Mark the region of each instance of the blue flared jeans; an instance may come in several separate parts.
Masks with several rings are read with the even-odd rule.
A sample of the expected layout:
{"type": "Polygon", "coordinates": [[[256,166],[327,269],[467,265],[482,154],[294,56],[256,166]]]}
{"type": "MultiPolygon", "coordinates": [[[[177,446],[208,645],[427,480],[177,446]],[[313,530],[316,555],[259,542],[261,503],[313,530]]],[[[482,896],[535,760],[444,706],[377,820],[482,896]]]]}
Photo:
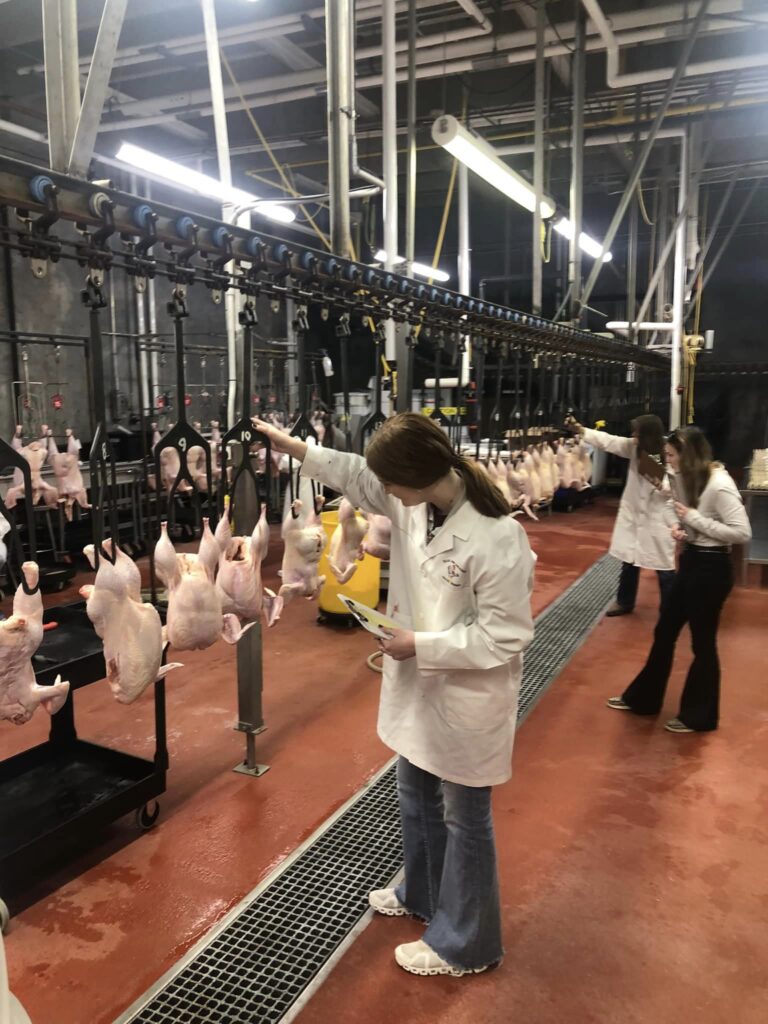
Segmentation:
{"type": "Polygon", "coordinates": [[[475,969],[499,962],[503,955],[499,893],[491,803],[491,787],[471,787],[445,781],[411,764],[407,759],[400,756],[397,767],[397,781],[403,840],[405,878],[396,891],[399,900],[410,912],[426,921],[428,926],[422,939],[450,965],[466,969],[475,969]]]}

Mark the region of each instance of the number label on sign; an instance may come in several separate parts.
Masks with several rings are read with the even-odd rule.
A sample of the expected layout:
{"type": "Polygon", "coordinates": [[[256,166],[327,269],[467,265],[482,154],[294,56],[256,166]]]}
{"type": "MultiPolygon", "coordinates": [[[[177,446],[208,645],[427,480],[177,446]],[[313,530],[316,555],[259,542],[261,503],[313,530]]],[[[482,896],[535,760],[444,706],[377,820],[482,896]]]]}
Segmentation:
{"type": "Polygon", "coordinates": [[[105,463],[108,459],[109,452],[107,443],[105,441],[102,445],[101,454],[102,452],[102,458],[105,463]]]}
{"type": "Polygon", "coordinates": [[[187,446],[187,439],[184,437],[180,437],[178,443],[178,447],[182,452],[186,452],[187,446]]]}
{"type": "Polygon", "coordinates": [[[243,430],[241,433],[241,443],[250,443],[252,439],[252,432],[248,430],[243,430]]]}

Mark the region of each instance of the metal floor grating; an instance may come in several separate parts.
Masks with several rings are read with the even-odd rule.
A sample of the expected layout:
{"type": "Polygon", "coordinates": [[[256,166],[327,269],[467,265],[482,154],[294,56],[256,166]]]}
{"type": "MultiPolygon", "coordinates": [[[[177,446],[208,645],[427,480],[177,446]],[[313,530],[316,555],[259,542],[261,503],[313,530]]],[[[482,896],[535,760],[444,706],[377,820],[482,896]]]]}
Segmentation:
{"type": "MultiPolygon", "coordinates": [[[[114,1023],[119,1024],[275,1024],[282,1020],[368,911],[367,892],[388,884],[401,867],[400,825],[397,805],[395,768],[392,764],[281,872],[231,913],[160,982],[114,1023]]],[[[535,639],[526,653],[518,719],[522,721],[588,634],[615,591],[620,564],[605,555],[537,618],[535,639]]]]}

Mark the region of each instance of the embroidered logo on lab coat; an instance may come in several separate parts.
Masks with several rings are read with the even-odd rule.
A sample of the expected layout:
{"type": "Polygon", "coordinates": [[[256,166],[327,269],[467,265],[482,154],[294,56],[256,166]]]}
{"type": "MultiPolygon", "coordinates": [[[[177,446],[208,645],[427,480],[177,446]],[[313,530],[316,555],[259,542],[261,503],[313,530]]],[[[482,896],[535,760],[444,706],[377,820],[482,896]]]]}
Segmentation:
{"type": "Polygon", "coordinates": [[[440,578],[445,582],[454,587],[459,588],[464,586],[464,577],[466,573],[466,569],[458,565],[454,560],[448,559],[444,559],[443,564],[445,568],[444,573],[440,578]]]}

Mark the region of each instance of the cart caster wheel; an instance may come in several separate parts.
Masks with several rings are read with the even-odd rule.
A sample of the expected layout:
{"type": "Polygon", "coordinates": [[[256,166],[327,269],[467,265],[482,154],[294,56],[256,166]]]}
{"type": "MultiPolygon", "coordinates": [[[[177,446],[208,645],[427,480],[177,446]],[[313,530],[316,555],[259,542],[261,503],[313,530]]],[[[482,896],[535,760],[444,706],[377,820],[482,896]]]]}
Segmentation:
{"type": "Polygon", "coordinates": [[[10,912],[4,901],[0,900],[0,933],[4,933],[6,930],[10,920],[10,912]]]}
{"type": "Polygon", "coordinates": [[[150,804],[146,804],[142,807],[137,809],[135,818],[137,827],[142,831],[148,831],[152,829],[156,823],[160,813],[160,806],[157,801],[153,801],[153,807],[150,811],[150,804]]]}

